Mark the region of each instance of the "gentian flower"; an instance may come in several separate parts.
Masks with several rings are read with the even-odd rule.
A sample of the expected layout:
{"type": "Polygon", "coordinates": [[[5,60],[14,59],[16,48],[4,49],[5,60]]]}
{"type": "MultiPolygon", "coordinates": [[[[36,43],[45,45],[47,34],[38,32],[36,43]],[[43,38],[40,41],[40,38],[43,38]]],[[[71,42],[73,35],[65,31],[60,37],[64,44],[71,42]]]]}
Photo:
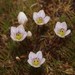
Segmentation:
{"type": "Polygon", "coordinates": [[[17,27],[13,27],[12,25],[11,29],[11,33],[10,37],[15,41],[23,41],[26,37],[28,32],[26,32],[23,26],[24,25],[20,25],[17,27]]]}
{"type": "Polygon", "coordinates": [[[40,10],[39,12],[34,12],[33,15],[33,19],[37,25],[43,25],[47,23],[48,23],[48,22],[50,19],[50,17],[45,15],[45,14],[44,10],[40,10]]]}
{"type": "Polygon", "coordinates": [[[36,53],[30,52],[29,55],[28,63],[33,67],[37,68],[41,66],[45,61],[45,58],[43,58],[42,53],[43,52],[39,51],[36,53]]]}
{"type": "Polygon", "coordinates": [[[62,22],[61,24],[61,22],[57,22],[55,27],[54,30],[57,36],[61,37],[62,38],[63,38],[71,33],[71,30],[69,30],[71,29],[67,30],[67,26],[66,22],[62,22]]]}

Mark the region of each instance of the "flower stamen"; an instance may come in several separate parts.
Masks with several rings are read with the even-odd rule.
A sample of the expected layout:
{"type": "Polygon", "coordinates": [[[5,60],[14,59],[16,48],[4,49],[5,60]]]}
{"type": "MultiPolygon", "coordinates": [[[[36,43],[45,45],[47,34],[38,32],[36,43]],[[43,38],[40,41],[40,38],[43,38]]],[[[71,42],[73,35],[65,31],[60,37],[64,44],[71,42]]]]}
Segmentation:
{"type": "Polygon", "coordinates": [[[39,24],[43,23],[43,19],[40,17],[36,20],[38,24],[39,24]]]}
{"type": "Polygon", "coordinates": [[[37,58],[35,58],[35,60],[34,58],[32,63],[34,66],[38,66],[40,64],[40,60],[37,58]]]}
{"type": "Polygon", "coordinates": [[[16,39],[20,40],[22,38],[22,34],[21,33],[17,33],[16,35],[16,39]]]}
{"type": "Polygon", "coordinates": [[[65,34],[65,30],[63,28],[59,30],[58,33],[59,35],[64,36],[65,34]]]}

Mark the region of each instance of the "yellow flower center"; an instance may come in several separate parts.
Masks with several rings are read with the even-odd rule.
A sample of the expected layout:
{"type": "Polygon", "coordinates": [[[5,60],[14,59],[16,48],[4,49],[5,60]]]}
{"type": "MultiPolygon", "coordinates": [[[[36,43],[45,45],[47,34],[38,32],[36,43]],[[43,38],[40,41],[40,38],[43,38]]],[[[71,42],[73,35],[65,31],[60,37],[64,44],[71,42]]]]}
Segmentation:
{"type": "Polygon", "coordinates": [[[58,32],[58,34],[60,34],[62,36],[66,35],[65,34],[65,30],[64,29],[60,29],[58,32]]]}
{"type": "Polygon", "coordinates": [[[43,19],[40,17],[36,20],[38,24],[43,23],[43,19]]]}
{"type": "Polygon", "coordinates": [[[17,33],[16,35],[16,39],[20,40],[22,38],[22,34],[21,33],[17,33]]]}
{"type": "Polygon", "coordinates": [[[37,58],[35,58],[32,63],[33,65],[38,66],[40,64],[40,60],[37,58]]]}

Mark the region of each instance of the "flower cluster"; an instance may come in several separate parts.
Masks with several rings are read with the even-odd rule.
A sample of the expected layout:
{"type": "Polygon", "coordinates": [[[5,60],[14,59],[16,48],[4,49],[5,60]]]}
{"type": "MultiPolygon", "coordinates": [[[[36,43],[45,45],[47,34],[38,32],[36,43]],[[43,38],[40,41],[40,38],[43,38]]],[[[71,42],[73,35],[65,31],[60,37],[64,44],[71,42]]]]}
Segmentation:
{"type": "Polygon", "coordinates": [[[12,40],[17,41],[23,41],[27,36],[31,37],[29,36],[33,36],[32,35],[31,31],[27,31],[29,32],[25,31],[23,24],[24,25],[28,20],[26,16],[23,12],[20,12],[18,15],[18,23],[21,24],[17,27],[12,26],[11,29],[11,33],[10,38],[11,36],[12,40]]]}
{"type": "Polygon", "coordinates": [[[61,22],[63,23],[57,22],[55,27],[54,30],[57,36],[61,37],[62,38],[63,38],[69,34],[70,34],[71,30],[69,30],[71,29],[67,30],[67,26],[66,22],[61,22]]]}
{"type": "MultiPolygon", "coordinates": [[[[25,31],[24,24],[26,24],[28,20],[27,16],[25,16],[27,15],[23,13],[25,12],[21,12],[19,13],[17,19],[18,17],[18,23],[21,24],[17,27],[12,26],[11,28],[11,32],[10,37],[13,39],[11,40],[18,41],[23,41],[28,35],[28,37],[32,36],[32,35],[31,31],[27,31],[29,32],[25,31]]],[[[28,59],[28,63],[32,66],[36,68],[40,67],[45,61],[45,58],[43,58],[42,53],[43,52],[39,51],[36,53],[30,52],[29,55],[28,59]]],[[[38,25],[43,25],[48,23],[49,21],[50,20],[51,20],[50,16],[46,16],[45,12],[43,11],[45,10],[41,10],[38,12],[34,12],[33,14],[33,18],[34,22],[38,25]]],[[[71,30],[69,30],[71,29],[67,30],[67,26],[66,22],[62,22],[61,24],[61,22],[57,22],[54,29],[55,34],[61,38],[66,38],[64,37],[71,33],[71,30]]]]}
{"type": "Polygon", "coordinates": [[[34,12],[33,15],[33,19],[37,25],[43,25],[47,23],[48,23],[48,22],[50,19],[50,17],[45,15],[45,14],[44,10],[40,10],[39,12],[34,12]]]}

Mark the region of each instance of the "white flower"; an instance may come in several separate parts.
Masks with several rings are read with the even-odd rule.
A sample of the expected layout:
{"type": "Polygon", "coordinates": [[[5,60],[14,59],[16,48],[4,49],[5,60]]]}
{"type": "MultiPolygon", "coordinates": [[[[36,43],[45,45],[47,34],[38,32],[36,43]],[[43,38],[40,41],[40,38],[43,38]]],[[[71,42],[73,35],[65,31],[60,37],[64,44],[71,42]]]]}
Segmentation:
{"type": "Polygon", "coordinates": [[[63,23],[57,22],[55,27],[54,30],[56,34],[57,35],[62,38],[63,38],[72,32],[71,31],[70,29],[68,30],[67,31],[67,26],[66,22],[61,22],[63,23]]]}
{"type": "Polygon", "coordinates": [[[11,33],[10,37],[15,41],[21,41],[25,39],[27,35],[27,33],[24,28],[23,25],[19,25],[18,27],[13,27],[12,25],[11,29],[11,33]]]}
{"type": "Polygon", "coordinates": [[[34,12],[33,15],[33,19],[37,25],[43,25],[47,23],[48,23],[48,22],[50,19],[50,17],[45,15],[45,14],[44,10],[40,10],[39,12],[34,12]]]}
{"type": "Polygon", "coordinates": [[[27,36],[29,37],[33,36],[32,35],[31,31],[28,31],[27,36]]]}
{"type": "Polygon", "coordinates": [[[25,12],[19,12],[17,19],[18,18],[19,25],[20,24],[24,25],[28,20],[27,16],[23,13],[25,12]]]}
{"type": "Polygon", "coordinates": [[[45,61],[45,58],[43,58],[41,50],[40,52],[39,50],[36,54],[32,52],[29,53],[29,57],[28,62],[31,66],[37,68],[41,66],[45,61]]]}

